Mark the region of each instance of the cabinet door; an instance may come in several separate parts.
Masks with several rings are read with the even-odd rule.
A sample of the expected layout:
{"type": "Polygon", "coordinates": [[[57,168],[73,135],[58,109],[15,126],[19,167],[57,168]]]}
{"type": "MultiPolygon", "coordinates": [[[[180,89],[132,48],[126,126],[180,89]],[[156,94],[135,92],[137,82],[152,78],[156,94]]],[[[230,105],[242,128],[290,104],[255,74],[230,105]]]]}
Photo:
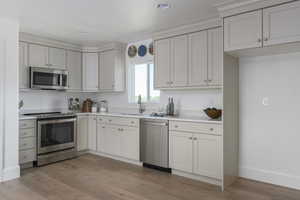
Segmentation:
{"type": "Polygon", "coordinates": [[[259,11],[255,11],[226,18],[224,20],[224,51],[230,51],[249,48],[262,47],[262,10],[257,10],[259,11]]]}
{"type": "Polygon", "coordinates": [[[88,148],[88,116],[78,116],[77,119],[77,149],[78,151],[87,150],[88,148]]]}
{"type": "Polygon", "coordinates": [[[187,86],[188,80],[188,35],[185,35],[181,36],[175,37],[171,39],[171,52],[172,50],[171,59],[171,86],[174,87],[180,87],[187,86]]]}
{"type": "Polygon", "coordinates": [[[105,152],[105,147],[104,149],[105,143],[105,136],[106,128],[105,124],[101,123],[98,116],[97,127],[97,151],[100,152],[105,152]]]}
{"type": "Polygon", "coordinates": [[[80,91],[82,88],[82,54],[79,52],[72,51],[68,51],[67,56],[67,65],[68,73],[69,89],[72,90],[76,90],[80,91]]]}
{"type": "Polygon", "coordinates": [[[100,90],[112,91],[114,89],[115,85],[115,78],[114,76],[116,60],[116,51],[112,50],[112,51],[101,52],[100,54],[99,63],[99,86],[100,90]]]}
{"type": "Polygon", "coordinates": [[[203,86],[207,85],[207,80],[208,56],[208,52],[207,31],[203,31],[195,33],[189,35],[189,86],[203,86]]]}
{"type": "Polygon", "coordinates": [[[121,156],[125,158],[134,160],[138,160],[140,159],[139,150],[140,152],[140,148],[139,141],[140,143],[139,133],[139,129],[137,128],[133,128],[127,127],[125,128],[121,128],[121,145],[121,156]]]}
{"type": "Polygon", "coordinates": [[[218,29],[214,29],[208,30],[208,85],[214,86],[218,86],[222,85],[223,75],[222,70],[223,72],[222,57],[223,53],[222,42],[222,32],[221,28],[216,28],[218,29]]]}
{"type": "Polygon", "coordinates": [[[36,67],[44,67],[48,68],[48,47],[42,46],[41,45],[29,44],[29,66],[36,67]]]}
{"type": "Polygon", "coordinates": [[[264,42],[264,46],[293,42],[300,42],[300,4],[299,0],[294,2],[278,6],[268,8],[263,10],[263,24],[264,42]]]}
{"type": "Polygon", "coordinates": [[[20,42],[19,45],[19,88],[25,89],[23,88],[29,88],[29,75],[28,58],[28,44],[26,43],[20,42]]]}
{"type": "Polygon", "coordinates": [[[154,83],[155,88],[166,88],[170,87],[170,53],[170,39],[165,39],[161,40],[155,41],[155,66],[154,64],[155,72],[155,85],[154,83]]]}
{"type": "Polygon", "coordinates": [[[98,53],[83,53],[83,89],[87,91],[97,91],[98,89],[98,53]]]}
{"type": "Polygon", "coordinates": [[[97,149],[97,117],[95,116],[89,116],[88,131],[88,149],[94,151],[98,150],[97,149]]]}
{"type": "Polygon", "coordinates": [[[61,69],[66,69],[66,51],[64,49],[54,48],[50,48],[48,49],[49,53],[49,63],[48,63],[50,68],[61,69]]]}
{"type": "Polygon", "coordinates": [[[218,179],[221,179],[222,171],[222,146],[221,137],[219,136],[200,134],[194,134],[194,141],[193,148],[194,148],[193,152],[194,157],[193,161],[194,165],[194,173],[200,175],[218,179]]]}
{"type": "Polygon", "coordinates": [[[120,156],[121,154],[120,146],[120,142],[121,134],[119,128],[116,126],[106,126],[104,136],[104,152],[111,155],[120,156]]]}
{"type": "Polygon", "coordinates": [[[169,139],[169,155],[170,165],[172,169],[174,169],[192,173],[193,171],[193,135],[189,133],[177,132],[170,132],[169,139]]]}

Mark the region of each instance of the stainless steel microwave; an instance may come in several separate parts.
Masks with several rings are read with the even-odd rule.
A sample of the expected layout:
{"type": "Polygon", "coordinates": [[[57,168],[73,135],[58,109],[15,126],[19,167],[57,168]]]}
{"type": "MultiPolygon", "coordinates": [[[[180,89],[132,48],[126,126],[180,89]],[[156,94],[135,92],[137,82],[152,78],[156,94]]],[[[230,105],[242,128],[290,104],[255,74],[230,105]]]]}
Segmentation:
{"type": "Polygon", "coordinates": [[[30,88],[35,89],[39,89],[58,90],[64,90],[68,89],[68,72],[67,70],[55,69],[44,68],[36,67],[30,67],[30,88]]]}

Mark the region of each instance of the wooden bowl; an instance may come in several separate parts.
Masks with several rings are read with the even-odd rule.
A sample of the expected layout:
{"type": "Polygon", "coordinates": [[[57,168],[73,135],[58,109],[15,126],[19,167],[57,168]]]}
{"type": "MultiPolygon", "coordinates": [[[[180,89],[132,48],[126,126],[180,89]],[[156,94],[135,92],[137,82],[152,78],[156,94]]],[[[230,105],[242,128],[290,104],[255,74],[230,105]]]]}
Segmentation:
{"type": "Polygon", "coordinates": [[[220,109],[212,108],[208,108],[204,110],[204,111],[208,117],[210,117],[212,119],[217,119],[221,117],[222,115],[222,110],[220,109]]]}

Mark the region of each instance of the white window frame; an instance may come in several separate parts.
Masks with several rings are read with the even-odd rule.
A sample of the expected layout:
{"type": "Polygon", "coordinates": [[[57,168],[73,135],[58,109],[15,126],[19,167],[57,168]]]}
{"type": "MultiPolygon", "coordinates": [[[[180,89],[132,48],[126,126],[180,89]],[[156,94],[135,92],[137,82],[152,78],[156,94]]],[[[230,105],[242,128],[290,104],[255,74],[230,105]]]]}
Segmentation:
{"type": "Polygon", "coordinates": [[[131,103],[136,104],[137,102],[135,98],[135,66],[138,65],[147,64],[147,101],[142,103],[153,104],[158,104],[159,102],[159,100],[151,100],[150,97],[150,64],[154,64],[153,60],[148,60],[150,61],[140,62],[129,63],[128,76],[128,99],[129,103],[131,103]]]}

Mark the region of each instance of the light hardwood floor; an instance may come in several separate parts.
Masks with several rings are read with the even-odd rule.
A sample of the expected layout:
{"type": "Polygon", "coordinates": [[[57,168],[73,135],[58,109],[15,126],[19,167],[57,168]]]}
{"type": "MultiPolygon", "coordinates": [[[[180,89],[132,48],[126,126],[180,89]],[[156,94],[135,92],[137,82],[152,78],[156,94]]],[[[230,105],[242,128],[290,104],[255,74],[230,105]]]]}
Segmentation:
{"type": "Polygon", "coordinates": [[[300,191],[298,191],[266,184],[240,179],[232,186],[222,193],[217,187],[177,176],[117,161],[92,155],[85,155],[75,159],[66,161],[38,168],[29,169],[24,171],[21,178],[0,184],[0,200],[104,200],[300,200],[300,191]]]}

